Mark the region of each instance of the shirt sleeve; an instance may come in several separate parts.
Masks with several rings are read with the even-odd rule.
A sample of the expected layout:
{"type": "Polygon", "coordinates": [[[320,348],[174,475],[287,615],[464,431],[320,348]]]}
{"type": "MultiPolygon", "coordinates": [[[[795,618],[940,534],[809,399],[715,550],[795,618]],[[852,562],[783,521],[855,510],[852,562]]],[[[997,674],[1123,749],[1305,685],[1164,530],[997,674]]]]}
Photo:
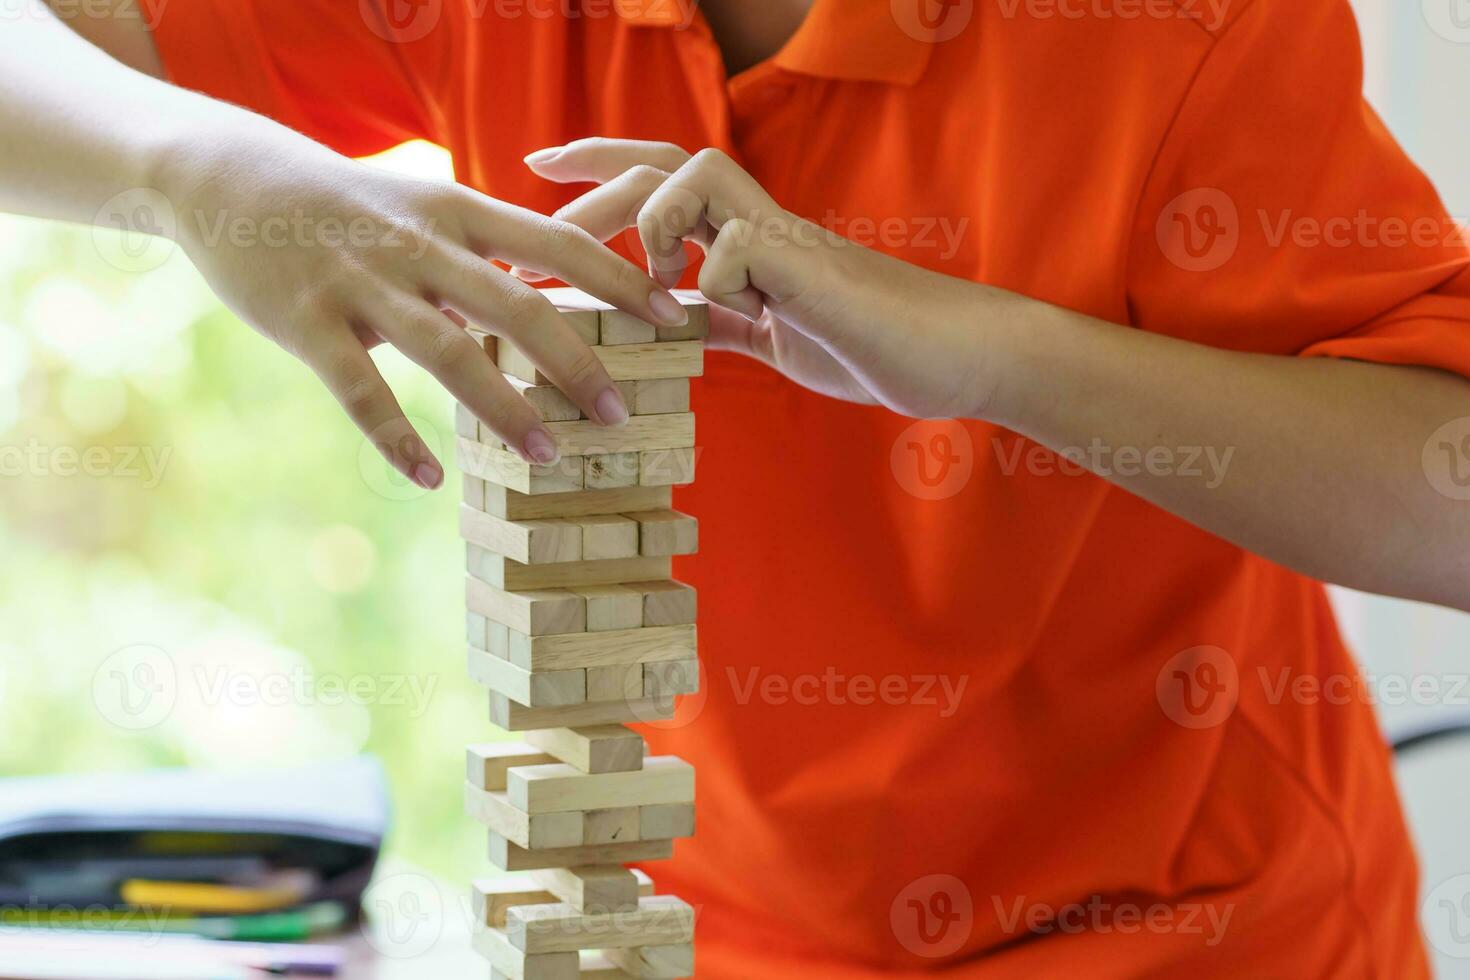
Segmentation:
{"type": "Polygon", "coordinates": [[[145,8],[169,81],[263,114],[353,157],[367,155],[415,138],[437,139],[442,93],[453,74],[454,42],[462,0],[144,0],[145,8]]]}
{"type": "Polygon", "coordinates": [[[1224,348],[1438,367],[1470,377],[1470,254],[1464,229],[1448,215],[1433,186],[1406,156],[1361,96],[1362,75],[1359,37],[1346,0],[1254,0],[1225,27],[1207,53],[1159,151],[1140,202],[1129,258],[1129,300],[1133,321],[1140,327],[1224,348]]]}

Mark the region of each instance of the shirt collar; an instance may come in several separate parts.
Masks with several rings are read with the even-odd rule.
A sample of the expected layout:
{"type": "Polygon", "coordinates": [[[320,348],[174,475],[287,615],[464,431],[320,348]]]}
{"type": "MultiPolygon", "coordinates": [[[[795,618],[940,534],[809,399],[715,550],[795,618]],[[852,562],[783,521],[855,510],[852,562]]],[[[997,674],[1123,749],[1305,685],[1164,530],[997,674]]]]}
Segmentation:
{"type": "MultiPolygon", "coordinates": [[[[918,17],[905,16],[907,6],[926,3],[930,0],[817,0],[798,31],[772,60],[776,67],[793,72],[826,78],[911,85],[922,77],[932,53],[934,41],[925,36],[918,17]]],[[[615,8],[621,18],[635,25],[666,28],[688,26],[696,17],[694,0],[615,0],[615,8]]]]}

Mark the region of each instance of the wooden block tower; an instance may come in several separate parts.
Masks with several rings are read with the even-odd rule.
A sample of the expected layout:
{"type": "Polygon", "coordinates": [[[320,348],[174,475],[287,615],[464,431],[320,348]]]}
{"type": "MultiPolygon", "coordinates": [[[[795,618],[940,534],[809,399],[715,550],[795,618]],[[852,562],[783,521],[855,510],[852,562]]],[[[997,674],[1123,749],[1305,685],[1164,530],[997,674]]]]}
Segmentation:
{"type": "Polygon", "coordinates": [[[676,696],[698,691],[694,589],[672,579],[671,558],[697,550],[697,521],[672,509],[672,487],[694,479],[694,420],[689,403],[690,378],[702,374],[708,307],[688,303],[689,324],[678,328],[655,327],[571,290],[548,290],[550,297],[618,383],[631,415],[626,426],[609,430],[587,419],[516,349],[485,334],[476,335],[539,412],[559,442],[563,459],[551,466],[530,465],[502,445],[461,406],[457,409],[458,455],[465,488],[460,527],[467,546],[468,663],[472,677],[488,689],[491,722],[522,736],[522,742],[473,745],[467,749],[466,808],[488,828],[490,858],[511,876],[475,884],[476,948],[491,962],[491,980],[570,980],[574,978],[681,978],[693,976],[694,909],[676,897],[656,895],[648,875],[623,865],[670,858],[674,839],[694,834],[694,770],[680,758],[648,756],[643,738],[625,724],[672,718],[676,696]]]}

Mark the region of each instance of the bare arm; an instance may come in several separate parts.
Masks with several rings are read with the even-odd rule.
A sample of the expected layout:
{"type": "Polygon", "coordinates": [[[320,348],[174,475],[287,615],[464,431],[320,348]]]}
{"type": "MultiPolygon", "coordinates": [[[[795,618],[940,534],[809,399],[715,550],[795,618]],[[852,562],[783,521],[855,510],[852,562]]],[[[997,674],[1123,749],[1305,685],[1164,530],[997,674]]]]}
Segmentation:
{"type": "MultiPolygon", "coordinates": [[[[460,326],[465,320],[515,342],[593,419],[609,425],[625,421],[627,408],[596,357],[536,291],[498,269],[489,259],[542,268],[645,320],[680,323],[685,315],[667,291],[577,228],[455,186],[409,179],[366,167],[257,114],[166,84],[146,24],[122,14],[98,17],[96,0],[82,6],[94,14],[67,26],[40,0],[20,0],[21,15],[0,25],[0,210],[91,224],[109,224],[119,195],[139,197],[159,220],[147,228],[175,238],[224,301],[248,323],[313,368],[365,434],[405,476],[428,488],[442,484],[443,470],[408,422],[367,352],[379,342],[389,342],[430,371],[503,442],[531,462],[548,463],[558,456],[554,440],[536,413],[460,326]]],[[[112,0],[111,11],[130,9],[112,0]]]]}

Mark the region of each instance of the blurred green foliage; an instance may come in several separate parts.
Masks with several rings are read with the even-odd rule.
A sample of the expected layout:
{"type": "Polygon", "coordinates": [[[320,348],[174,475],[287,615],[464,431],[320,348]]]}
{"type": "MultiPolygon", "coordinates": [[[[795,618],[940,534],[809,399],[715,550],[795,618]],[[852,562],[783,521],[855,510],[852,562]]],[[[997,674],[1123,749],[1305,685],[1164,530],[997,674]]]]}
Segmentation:
{"type": "Polygon", "coordinates": [[[180,253],[148,272],[125,271],[109,260],[109,233],[0,216],[0,634],[0,710],[8,722],[0,746],[0,772],[6,775],[172,766],[221,768],[283,765],[369,753],[381,757],[390,776],[396,816],[392,852],[456,879],[484,871],[483,838],[461,811],[462,754],[465,743],[491,737],[483,696],[464,676],[462,554],[456,531],[451,401],[431,379],[391,350],[374,352],[381,368],[429,443],[452,468],[446,489],[426,495],[389,472],[311,373],[224,310],[180,253]],[[121,716],[113,683],[135,667],[139,644],[165,673],[162,706],[146,717],[121,716]]]}

